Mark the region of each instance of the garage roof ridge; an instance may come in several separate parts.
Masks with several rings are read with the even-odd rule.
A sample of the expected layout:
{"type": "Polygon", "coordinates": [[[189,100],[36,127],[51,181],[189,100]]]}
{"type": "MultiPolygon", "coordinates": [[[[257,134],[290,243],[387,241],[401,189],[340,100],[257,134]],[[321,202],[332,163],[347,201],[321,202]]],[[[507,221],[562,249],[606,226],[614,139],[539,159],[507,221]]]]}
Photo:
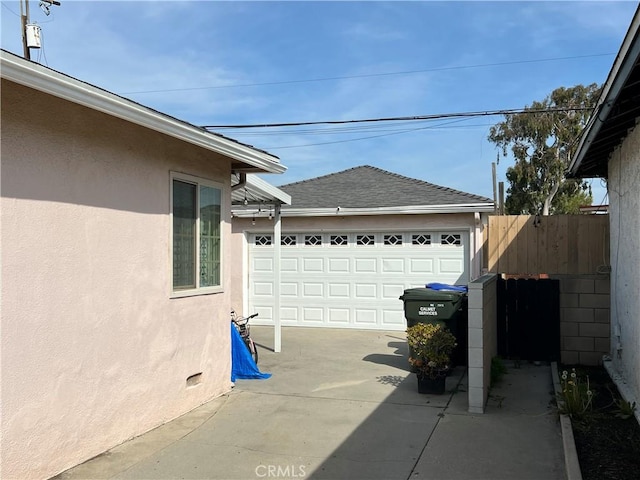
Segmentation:
{"type": "Polygon", "coordinates": [[[357,208],[366,208],[370,209],[442,205],[460,206],[474,204],[493,207],[493,201],[488,198],[401,175],[368,165],[364,165],[325,175],[284,185],[279,187],[293,197],[290,209],[357,208]]]}
{"type": "Polygon", "coordinates": [[[380,172],[386,174],[397,177],[401,179],[425,185],[453,193],[458,194],[474,197],[477,199],[492,202],[490,199],[466,192],[461,191],[450,187],[446,187],[419,179],[409,177],[392,172],[381,169],[377,167],[373,167],[366,165],[363,167],[367,167],[380,172]]]}

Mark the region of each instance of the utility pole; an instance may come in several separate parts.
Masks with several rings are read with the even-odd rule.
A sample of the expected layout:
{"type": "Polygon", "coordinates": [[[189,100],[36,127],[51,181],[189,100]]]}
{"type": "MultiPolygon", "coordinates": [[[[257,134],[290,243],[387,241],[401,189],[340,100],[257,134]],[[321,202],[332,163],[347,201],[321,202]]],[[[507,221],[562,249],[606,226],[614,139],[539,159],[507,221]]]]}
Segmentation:
{"type": "Polygon", "coordinates": [[[27,34],[26,32],[29,19],[29,0],[20,0],[21,22],[21,27],[23,46],[24,54],[24,58],[30,60],[30,51],[27,45],[27,34]]]}
{"type": "Polygon", "coordinates": [[[492,162],[492,178],[493,190],[494,212],[495,215],[498,211],[497,193],[497,189],[496,166],[496,162],[492,162]]]}
{"type": "MultiPolygon", "coordinates": [[[[23,43],[24,58],[30,60],[30,48],[27,39],[27,27],[29,24],[29,0],[20,0],[21,22],[22,41],[23,43]]],[[[47,17],[50,13],[49,7],[53,5],[60,6],[60,2],[57,0],[40,0],[40,6],[47,17]]]]}

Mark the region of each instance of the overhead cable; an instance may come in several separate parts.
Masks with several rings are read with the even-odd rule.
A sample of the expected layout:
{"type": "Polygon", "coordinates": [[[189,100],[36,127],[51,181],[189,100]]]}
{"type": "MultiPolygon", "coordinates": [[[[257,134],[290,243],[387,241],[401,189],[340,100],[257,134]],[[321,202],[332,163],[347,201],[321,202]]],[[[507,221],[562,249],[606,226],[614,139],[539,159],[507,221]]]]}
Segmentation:
{"type": "Polygon", "coordinates": [[[207,129],[224,129],[262,128],[283,127],[317,125],[343,124],[383,122],[405,121],[421,121],[451,118],[466,118],[501,115],[550,113],[580,111],[592,110],[592,107],[564,107],[540,109],[530,109],[526,108],[481,111],[410,116],[346,120],[337,120],[277,123],[253,124],[213,125],[205,125],[200,127],[207,129]]]}
{"type": "Polygon", "coordinates": [[[318,78],[255,83],[219,85],[212,86],[149,90],[143,91],[120,92],[121,95],[143,94],[201,90],[231,88],[265,86],[331,81],[362,78],[403,75],[407,75],[432,72],[503,66],[532,63],[580,59],[615,55],[615,53],[601,53],[599,54],[594,54],[527,60],[523,60],[470,65],[454,66],[395,72],[387,72],[318,78]]]}

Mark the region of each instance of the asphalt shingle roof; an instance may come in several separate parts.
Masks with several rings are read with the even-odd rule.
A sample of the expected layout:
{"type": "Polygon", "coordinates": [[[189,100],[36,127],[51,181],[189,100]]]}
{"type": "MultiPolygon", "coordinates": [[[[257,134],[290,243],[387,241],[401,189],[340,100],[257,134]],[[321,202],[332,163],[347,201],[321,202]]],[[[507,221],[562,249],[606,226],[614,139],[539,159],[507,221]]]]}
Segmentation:
{"type": "Polygon", "coordinates": [[[277,187],[292,196],[292,208],[360,208],[448,205],[454,205],[476,203],[493,203],[491,199],[392,173],[372,166],[365,165],[326,175],[277,187]]]}

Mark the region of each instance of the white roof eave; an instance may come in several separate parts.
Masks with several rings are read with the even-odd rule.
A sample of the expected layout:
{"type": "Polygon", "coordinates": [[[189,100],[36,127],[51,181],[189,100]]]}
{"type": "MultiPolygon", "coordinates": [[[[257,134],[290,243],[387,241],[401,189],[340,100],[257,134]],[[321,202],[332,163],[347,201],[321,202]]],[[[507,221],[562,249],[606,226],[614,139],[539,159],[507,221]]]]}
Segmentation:
{"type": "Polygon", "coordinates": [[[207,131],[114,94],[33,62],[28,61],[4,51],[0,51],[1,69],[2,78],[57,97],[165,134],[228,157],[236,161],[242,162],[268,173],[282,173],[286,171],[286,167],[280,163],[277,157],[207,131]]]}
{"type": "Polygon", "coordinates": [[[237,185],[233,188],[241,187],[237,193],[232,193],[232,214],[240,213],[247,208],[241,201],[243,189],[251,199],[251,208],[257,204],[282,204],[291,205],[291,196],[285,192],[256,176],[247,174],[245,183],[242,185],[237,185]]]}
{"type": "MultiPolygon", "coordinates": [[[[464,213],[489,213],[494,211],[493,203],[478,203],[476,204],[448,205],[418,206],[386,207],[368,208],[345,208],[341,207],[333,208],[282,208],[282,217],[301,217],[340,216],[394,215],[421,214],[464,213]]],[[[233,213],[238,217],[247,216],[251,216],[255,213],[251,210],[243,211],[239,209],[233,213]]]]}
{"type": "Polygon", "coordinates": [[[252,175],[247,177],[247,188],[261,192],[265,196],[271,197],[273,200],[283,204],[290,205],[292,200],[290,195],[257,176],[252,175]]]}
{"type": "Polygon", "coordinates": [[[635,38],[640,27],[640,6],[636,12],[612,67],[590,119],[580,137],[576,153],[568,168],[568,172],[572,175],[576,175],[588,151],[591,144],[598,135],[603,124],[614,105],[615,100],[623,87],[629,73],[633,67],[640,53],[640,42],[635,38]]]}

